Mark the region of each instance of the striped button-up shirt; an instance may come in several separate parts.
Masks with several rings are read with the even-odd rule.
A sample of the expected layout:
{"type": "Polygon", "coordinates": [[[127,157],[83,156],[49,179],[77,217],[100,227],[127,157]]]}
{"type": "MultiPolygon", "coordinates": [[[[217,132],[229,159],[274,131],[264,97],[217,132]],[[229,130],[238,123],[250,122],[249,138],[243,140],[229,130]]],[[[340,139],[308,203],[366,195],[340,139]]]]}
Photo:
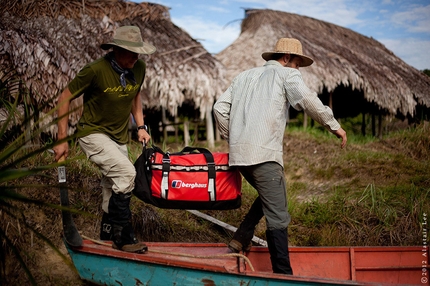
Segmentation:
{"type": "Polygon", "coordinates": [[[328,107],[323,105],[316,93],[311,91],[305,84],[300,73],[297,69],[283,67],[278,61],[270,60],[264,66],[255,68],[242,72],[234,79],[229,87],[221,96],[214,105],[214,114],[222,137],[229,142],[229,162],[231,166],[247,166],[272,161],[276,162],[283,166],[283,140],[288,114],[288,109],[290,105],[297,110],[303,110],[312,118],[330,131],[336,131],[341,127],[334,117],[332,110],[328,107]]]}

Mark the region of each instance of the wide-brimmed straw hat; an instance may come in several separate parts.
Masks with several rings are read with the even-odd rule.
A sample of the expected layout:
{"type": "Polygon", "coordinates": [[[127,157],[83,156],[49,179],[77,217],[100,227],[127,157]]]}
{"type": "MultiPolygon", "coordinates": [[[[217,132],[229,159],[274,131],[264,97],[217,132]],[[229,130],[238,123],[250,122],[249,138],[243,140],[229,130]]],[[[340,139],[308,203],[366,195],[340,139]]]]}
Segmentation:
{"type": "Polygon", "coordinates": [[[117,46],[135,53],[142,54],[150,54],[154,53],[156,49],[153,45],[143,42],[141,34],[139,27],[133,26],[123,26],[116,29],[114,33],[112,42],[102,44],[100,47],[105,50],[109,49],[113,46],[117,46]]]}
{"type": "Polygon", "coordinates": [[[301,42],[299,40],[292,38],[281,38],[276,43],[274,51],[269,52],[265,52],[262,54],[262,58],[267,61],[272,59],[273,55],[276,54],[293,54],[298,56],[302,58],[302,64],[299,66],[304,67],[309,66],[313,63],[313,59],[307,56],[303,55],[301,42]]]}

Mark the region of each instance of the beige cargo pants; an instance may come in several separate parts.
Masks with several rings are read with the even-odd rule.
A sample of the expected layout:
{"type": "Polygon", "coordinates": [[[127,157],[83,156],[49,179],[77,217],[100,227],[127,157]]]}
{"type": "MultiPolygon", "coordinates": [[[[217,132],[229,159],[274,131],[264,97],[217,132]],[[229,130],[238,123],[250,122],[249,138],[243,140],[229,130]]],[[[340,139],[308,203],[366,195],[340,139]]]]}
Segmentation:
{"type": "Polygon", "coordinates": [[[124,194],[129,193],[133,190],[136,173],[135,168],[128,156],[128,152],[127,145],[121,145],[110,139],[106,134],[96,133],[85,136],[79,139],[79,143],[81,148],[89,160],[93,162],[99,167],[102,174],[101,184],[103,196],[102,208],[104,212],[108,213],[108,207],[112,192],[119,194],[123,193],[124,194]]]}

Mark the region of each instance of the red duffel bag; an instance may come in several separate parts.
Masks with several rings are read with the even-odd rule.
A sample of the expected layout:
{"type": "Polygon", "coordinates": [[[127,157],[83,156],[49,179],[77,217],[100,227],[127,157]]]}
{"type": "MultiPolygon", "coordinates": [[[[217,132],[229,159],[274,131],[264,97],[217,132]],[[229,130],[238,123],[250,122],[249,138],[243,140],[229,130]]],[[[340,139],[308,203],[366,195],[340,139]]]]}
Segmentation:
{"type": "Polygon", "coordinates": [[[134,195],[145,202],[161,208],[174,209],[219,210],[235,209],[241,206],[241,175],[237,169],[228,165],[228,153],[212,153],[205,148],[185,147],[181,152],[173,153],[165,152],[155,146],[145,149],[135,163],[137,173],[135,184],[134,195]]]}

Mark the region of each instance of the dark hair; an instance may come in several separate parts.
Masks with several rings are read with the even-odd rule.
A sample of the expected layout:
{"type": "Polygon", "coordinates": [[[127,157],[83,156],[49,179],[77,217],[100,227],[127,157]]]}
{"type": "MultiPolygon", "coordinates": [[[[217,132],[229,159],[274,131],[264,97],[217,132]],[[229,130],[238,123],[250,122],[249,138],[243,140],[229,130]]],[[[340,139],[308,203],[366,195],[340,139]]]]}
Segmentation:
{"type": "Polygon", "coordinates": [[[284,53],[274,53],[271,58],[273,60],[279,60],[281,58],[286,54],[284,53]]]}
{"type": "MultiPolygon", "coordinates": [[[[283,57],[286,53],[276,53],[274,54],[273,54],[271,59],[274,60],[278,60],[283,57]]],[[[290,62],[296,57],[298,56],[294,54],[288,54],[290,55],[289,62],[290,62]]]]}

